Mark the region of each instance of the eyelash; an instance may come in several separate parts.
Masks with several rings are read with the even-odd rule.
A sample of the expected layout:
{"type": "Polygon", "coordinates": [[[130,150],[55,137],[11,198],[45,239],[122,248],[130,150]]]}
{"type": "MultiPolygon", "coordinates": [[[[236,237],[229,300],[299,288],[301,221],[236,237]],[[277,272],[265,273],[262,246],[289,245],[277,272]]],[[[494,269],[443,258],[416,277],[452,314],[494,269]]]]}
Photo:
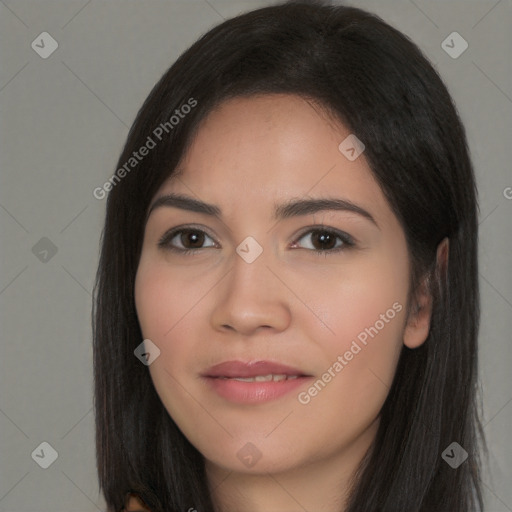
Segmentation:
{"type": "MultiPolygon", "coordinates": [[[[321,226],[314,226],[301,233],[293,244],[297,243],[300,240],[306,235],[313,233],[326,233],[330,235],[334,235],[342,241],[342,246],[330,249],[305,249],[314,253],[319,256],[322,255],[326,257],[330,254],[333,254],[345,251],[355,246],[355,242],[353,238],[345,232],[334,229],[321,226]]],[[[170,244],[171,240],[181,233],[190,232],[202,233],[214,240],[208,233],[201,229],[192,227],[182,227],[173,229],[165,233],[158,242],[158,247],[182,255],[190,255],[205,248],[183,249],[174,247],[170,244]]]]}

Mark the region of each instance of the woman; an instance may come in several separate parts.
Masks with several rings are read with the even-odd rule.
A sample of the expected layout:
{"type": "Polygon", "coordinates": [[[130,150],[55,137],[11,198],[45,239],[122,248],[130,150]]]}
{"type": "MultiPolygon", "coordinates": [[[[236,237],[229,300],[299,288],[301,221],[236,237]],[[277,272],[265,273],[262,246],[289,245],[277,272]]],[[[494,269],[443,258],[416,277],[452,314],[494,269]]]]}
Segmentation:
{"type": "Polygon", "coordinates": [[[477,260],[477,203],[474,177],[463,127],[445,85],[414,43],[376,16],[356,8],[305,2],[291,2],[246,13],[215,27],[187,50],[157,83],[137,115],[111,183],[95,293],[94,338],[96,433],[99,480],[110,511],[276,511],[280,510],[461,512],[482,509],[478,443],[484,440],[476,404],[479,307],[477,260]]]}

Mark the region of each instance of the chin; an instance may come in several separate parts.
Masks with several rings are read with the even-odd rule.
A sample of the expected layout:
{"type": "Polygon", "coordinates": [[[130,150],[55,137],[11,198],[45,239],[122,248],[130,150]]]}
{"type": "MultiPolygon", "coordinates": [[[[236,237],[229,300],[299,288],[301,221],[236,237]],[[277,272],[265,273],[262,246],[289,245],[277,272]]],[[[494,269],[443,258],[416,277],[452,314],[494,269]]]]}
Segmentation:
{"type": "Polygon", "coordinates": [[[257,475],[276,474],[290,471],[300,466],[300,462],[296,459],[292,460],[287,460],[287,456],[274,453],[270,456],[262,453],[261,458],[254,463],[250,464],[246,464],[241,461],[237,457],[226,460],[226,456],[212,459],[207,459],[207,463],[221,468],[230,472],[240,473],[250,475],[257,475]]]}

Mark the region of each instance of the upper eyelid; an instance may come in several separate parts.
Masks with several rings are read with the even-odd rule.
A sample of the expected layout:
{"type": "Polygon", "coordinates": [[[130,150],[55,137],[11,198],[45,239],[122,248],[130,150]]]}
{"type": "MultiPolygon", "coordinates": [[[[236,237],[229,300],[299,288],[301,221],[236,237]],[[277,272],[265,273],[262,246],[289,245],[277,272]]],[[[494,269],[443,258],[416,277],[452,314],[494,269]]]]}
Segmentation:
{"type": "Polygon", "coordinates": [[[209,232],[208,228],[201,226],[191,225],[187,224],[182,226],[177,226],[166,231],[160,238],[161,239],[167,238],[172,235],[172,238],[183,231],[190,230],[203,232],[217,243],[216,237],[209,232]]]}

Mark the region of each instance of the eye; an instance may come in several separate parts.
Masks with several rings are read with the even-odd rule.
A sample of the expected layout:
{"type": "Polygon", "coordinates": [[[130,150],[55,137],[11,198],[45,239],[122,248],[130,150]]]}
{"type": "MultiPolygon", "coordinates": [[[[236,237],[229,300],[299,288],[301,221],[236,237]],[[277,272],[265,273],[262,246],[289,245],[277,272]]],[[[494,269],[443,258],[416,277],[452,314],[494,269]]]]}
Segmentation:
{"type": "MultiPolygon", "coordinates": [[[[314,251],[318,255],[323,253],[326,257],[328,253],[336,253],[340,251],[349,249],[355,245],[354,239],[346,233],[332,228],[325,228],[320,226],[305,232],[304,231],[298,240],[300,240],[309,238],[309,247],[306,248],[314,251]],[[336,243],[338,239],[340,243],[336,243]]],[[[297,242],[296,241],[293,246],[294,248],[297,242]]]]}
{"type": "MultiPolygon", "coordinates": [[[[186,228],[174,229],[164,234],[158,243],[158,247],[162,248],[182,254],[194,253],[195,251],[203,248],[204,240],[206,238],[213,239],[207,235],[205,231],[197,228],[190,227],[186,228]]],[[[215,241],[213,245],[215,247],[215,241]]]]}
{"type": "MultiPolygon", "coordinates": [[[[158,247],[184,255],[195,252],[204,248],[217,246],[216,242],[204,231],[198,228],[190,227],[185,228],[175,228],[164,234],[158,243],[158,247]],[[206,238],[212,240],[213,244],[209,246],[203,247],[206,238]]],[[[355,245],[354,239],[346,233],[332,228],[317,227],[310,229],[302,233],[298,241],[309,238],[309,242],[305,248],[312,251],[318,255],[323,254],[324,256],[351,248],[355,245]]],[[[297,247],[297,241],[292,244],[293,249],[297,247]]]]}

